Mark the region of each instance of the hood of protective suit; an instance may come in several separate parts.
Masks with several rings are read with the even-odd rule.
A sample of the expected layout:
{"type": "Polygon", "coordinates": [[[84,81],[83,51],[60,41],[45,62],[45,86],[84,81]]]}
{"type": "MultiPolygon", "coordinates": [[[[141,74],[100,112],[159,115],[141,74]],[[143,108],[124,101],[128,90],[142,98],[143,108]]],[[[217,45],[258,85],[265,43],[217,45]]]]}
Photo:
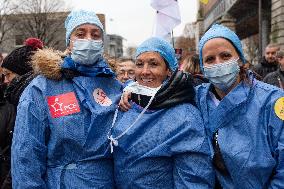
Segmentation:
{"type": "Polygon", "coordinates": [[[58,80],[62,79],[61,65],[63,61],[62,62],[62,57],[63,53],[59,51],[57,51],[49,48],[47,49],[39,50],[32,56],[32,60],[31,61],[34,72],[36,74],[42,75],[49,79],[58,80]]]}

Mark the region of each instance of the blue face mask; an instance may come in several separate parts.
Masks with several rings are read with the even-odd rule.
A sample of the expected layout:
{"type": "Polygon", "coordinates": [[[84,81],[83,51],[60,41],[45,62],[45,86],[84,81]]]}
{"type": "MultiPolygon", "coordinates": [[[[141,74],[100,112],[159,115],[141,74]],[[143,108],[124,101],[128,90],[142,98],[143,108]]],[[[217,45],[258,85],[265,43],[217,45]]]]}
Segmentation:
{"type": "Polygon", "coordinates": [[[213,66],[204,66],[204,74],[207,79],[209,79],[210,83],[211,83],[216,87],[220,89],[225,92],[236,82],[240,69],[238,63],[238,59],[233,59],[226,62],[212,65],[213,66]]]}
{"type": "Polygon", "coordinates": [[[102,56],[103,50],[103,44],[102,40],[94,40],[80,39],[76,39],[73,44],[73,47],[71,57],[74,61],[81,64],[82,65],[92,65],[97,62],[98,59],[102,56]]]}

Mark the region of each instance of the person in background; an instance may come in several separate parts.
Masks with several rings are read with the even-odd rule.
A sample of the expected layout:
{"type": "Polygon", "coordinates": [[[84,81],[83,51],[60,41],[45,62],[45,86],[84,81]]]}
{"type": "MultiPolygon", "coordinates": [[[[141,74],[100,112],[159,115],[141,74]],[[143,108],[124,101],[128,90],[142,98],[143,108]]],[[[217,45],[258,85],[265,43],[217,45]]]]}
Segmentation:
{"type": "Polygon", "coordinates": [[[276,56],[276,52],[280,50],[280,46],[277,44],[269,44],[265,49],[265,54],[264,56],[258,64],[254,66],[253,71],[257,73],[261,78],[262,80],[268,74],[277,70],[278,68],[278,62],[276,56]]]}
{"type": "Polygon", "coordinates": [[[135,67],[134,60],[130,58],[120,58],[117,62],[116,68],[117,78],[117,79],[123,83],[124,83],[129,80],[133,80],[135,76],[135,67]]]}
{"type": "MultiPolygon", "coordinates": [[[[3,70],[1,66],[4,58],[3,54],[0,52],[0,82],[2,86],[3,84],[3,87],[4,87],[3,83],[4,84],[5,77],[3,73],[3,70]]],[[[5,88],[1,88],[3,89],[5,88]]],[[[4,96],[4,93],[3,94],[4,96]]]]}
{"type": "Polygon", "coordinates": [[[214,184],[214,175],[210,155],[210,151],[202,119],[198,110],[194,105],[194,89],[192,85],[191,77],[187,74],[177,70],[178,66],[172,46],[164,40],[156,37],[145,40],[137,49],[135,64],[135,76],[136,82],[129,83],[124,90],[132,93],[130,98],[132,107],[128,112],[117,111],[109,137],[113,149],[115,177],[116,187],[121,189],[132,188],[161,188],[166,189],[181,188],[213,188],[214,184]]]}
{"type": "Polygon", "coordinates": [[[4,84],[5,82],[8,86],[5,93],[5,98],[12,104],[17,107],[21,94],[34,77],[32,66],[30,63],[32,55],[39,49],[43,49],[43,42],[36,38],[29,38],[24,42],[24,46],[18,48],[14,50],[9,54],[5,58],[1,66],[3,70],[3,73],[5,77],[4,84]]]}
{"type": "Polygon", "coordinates": [[[7,55],[0,52],[0,71],[1,81],[2,83],[0,84],[3,84],[5,79],[5,77],[3,73],[3,68],[1,66],[4,59],[7,55]]]}
{"type": "Polygon", "coordinates": [[[16,110],[14,106],[7,101],[4,97],[4,92],[6,88],[6,84],[4,84],[4,77],[2,77],[0,83],[0,140],[0,188],[3,189],[12,189],[12,186],[10,172],[10,163],[11,165],[10,158],[10,152],[12,133],[13,128],[16,115],[16,110]]]}
{"type": "Polygon", "coordinates": [[[104,44],[103,40],[104,32],[103,26],[95,12],[83,10],[72,11],[65,20],[66,36],[66,45],[70,50],[71,54],[62,59],[60,55],[51,49],[40,50],[33,56],[32,61],[35,72],[40,75],[34,79],[22,94],[18,108],[12,146],[12,168],[13,188],[18,189],[27,188],[31,189],[40,188],[80,188],[84,189],[99,188],[114,189],[113,172],[113,161],[109,149],[109,143],[106,135],[111,126],[112,118],[116,107],[116,103],[120,98],[122,87],[102,56],[104,44]]]}
{"type": "Polygon", "coordinates": [[[183,71],[190,73],[193,77],[193,85],[196,86],[197,86],[203,83],[207,83],[209,82],[208,79],[204,78],[204,77],[200,68],[199,60],[199,56],[197,54],[193,54],[195,55],[189,56],[185,59],[184,60],[182,68],[183,71]]]}
{"type": "Polygon", "coordinates": [[[263,82],[276,86],[282,89],[284,89],[284,51],[278,51],[276,54],[277,60],[278,58],[279,66],[279,67],[277,71],[270,73],[263,79],[263,82]]]}
{"type": "Polygon", "coordinates": [[[4,97],[4,93],[6,88],[6,84],[4,82],[4,75],[0,74],[3,76],[0,79],[0,188],[3,189],[12,189],[12,186],[10,174],[10,149],[11,143],[12,133],[9,132],[13,130],[16,113],[15,107],[7,101],[4,97]]]}
{"type": "Polygon", "coordinates": [[[105,53],[104,52],[103,57],[106,61],[106,62],[113,72],[116,73],[117,61],[118,60],[114,57],[109,56],[109,55],[105,53]]]}
{"type": "Polygon", "coordinates": [[[0,51],[0,65],[1,65],[4,58],[2,53],[0,51]]]}
{"type": "Polygon", "coordinates": [[[201,85],[196,88],[196,101],[204,121],[208,135],[212,142],[212,146],[214,151],[213,162],[219,182],[224,189],[231,188],[240,188],[244,189],[259,188],[284,188],[284,103],[284,92],[280,89],[264,83],[255,79],[253,74],[245,70],[244,65],[245,61],[241,42],[236,34],[225,26],[215,24],[204,34],[199,43],[199,48],[200,64],[205,77],[209,79],[210,83],[201,85]]]}
{"type": "Polygon", "coordinates": [[[12,137],[14,128],[14,123],[16,115],[16,109],[21,95],[23,91],[31,81],[34,77],[31,64],[30,64],[31,56],[39,49],[43,48],[43,44],[42,41],[36,38],[27,38],[22,47],[17,48],[5,57],[2,63],[1,67],[3,71],[3,75],[2,80],[0,86],[0,127],[0,142],[1,150],[0,154],[1,158],[0,169],[0,183],[1,189],[5,189],[12,188],[12,183],[11,176],[10,172],[11,166],[10,167],[12,137]]]}

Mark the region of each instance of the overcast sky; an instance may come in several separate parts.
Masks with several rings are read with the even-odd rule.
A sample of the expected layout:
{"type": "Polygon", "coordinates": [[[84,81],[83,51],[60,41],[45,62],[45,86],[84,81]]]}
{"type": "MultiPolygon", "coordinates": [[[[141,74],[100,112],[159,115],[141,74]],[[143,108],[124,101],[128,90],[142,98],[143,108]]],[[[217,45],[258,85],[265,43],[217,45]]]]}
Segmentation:
{"type": "MultiPolygon", "coordinates": [[[[67,0],[67,2],[72,2],[70,7],[77,9],[91,9],[98,13],[105,14],[106,18],[106,29],[108,34],[116,34],[120,35],[125,39],[124,44],[125,46],[138,45],[146,39],[152,35],[153,28],[154,22],[155,11],[150,5],[151,0],[67,0]]],[[[182,34],[183,28],[185,23],[192,22],[196,20],[197,8],[197,0],[178,0],[179,4],[182,22],[181,24],[174,29],[174,36],[182,34]]]]}

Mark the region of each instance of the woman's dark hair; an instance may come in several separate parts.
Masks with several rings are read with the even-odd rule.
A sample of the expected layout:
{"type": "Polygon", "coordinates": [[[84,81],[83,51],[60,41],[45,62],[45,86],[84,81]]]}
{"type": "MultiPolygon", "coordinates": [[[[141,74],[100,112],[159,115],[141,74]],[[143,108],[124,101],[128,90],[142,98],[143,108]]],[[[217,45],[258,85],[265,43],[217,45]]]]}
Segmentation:
{"type": "Polygon", "coordinates": [[[244,83],[249,84],[247,85],[252,86],[252,82],[250,78],[249,77],[249,72],[253,73],[255,78],[258,79],[259,79],[257,75],[255,75],[253,71],[251,71],[246,67],[244,63],[241,62],[241,64],[239,64],[240,70],[239,74],[240,78],[240,81],[244,81],[244,83]]]}

